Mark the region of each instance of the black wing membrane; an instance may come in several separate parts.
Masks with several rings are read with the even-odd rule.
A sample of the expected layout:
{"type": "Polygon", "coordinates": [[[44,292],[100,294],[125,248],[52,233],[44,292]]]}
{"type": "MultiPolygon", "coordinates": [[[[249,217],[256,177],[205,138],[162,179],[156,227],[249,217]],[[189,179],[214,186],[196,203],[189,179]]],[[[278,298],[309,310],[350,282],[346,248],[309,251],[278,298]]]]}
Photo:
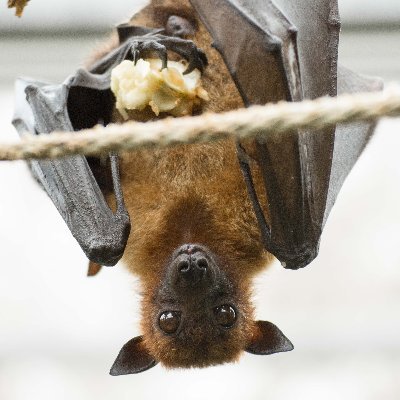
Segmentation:
{"type": "MultiPolygon", "coordinates": [[[[379,90],[383,87],[379,81],[365,79],[345,69],[341,69],[338,82],[337,54],[340,25],[337,0],[252,0],[190,0],[213,37],[215,47],[221,54],[237,86],[246,105],[261,104],[283,100],[298,101],[326,96],[336,96],[338,86],[340,93],[379,90]]],[[[373,123],[361,123],[316,131],[297,131],[283,135],[271,135],[254,141],[257,151],[268,201],[268,211],[263,211],[253,184],[251,165],[240,154],[245,149],[238,143],[239,160],[258,221],[265,248],[276,256],[286,268],[296,269],[306,266],[317,256],[322,229],[344,180],[364,148],[374,128],[373,123]]]]}
{"type": "MultiPolygon", "coordinates": [[[[325,223],[342,185],[345,179],[352,168],[373,134],[376,123],[366,122],[358,122],[350,124],[338,124],[335,136],[335,141],[327,202],[323,223],[325,223]]],[[[339,66],[338,73],[338,94],[380,91],[383,87],[383,82],[379,79],[362,76],[351,71],[346,68],[339,66]]]]}

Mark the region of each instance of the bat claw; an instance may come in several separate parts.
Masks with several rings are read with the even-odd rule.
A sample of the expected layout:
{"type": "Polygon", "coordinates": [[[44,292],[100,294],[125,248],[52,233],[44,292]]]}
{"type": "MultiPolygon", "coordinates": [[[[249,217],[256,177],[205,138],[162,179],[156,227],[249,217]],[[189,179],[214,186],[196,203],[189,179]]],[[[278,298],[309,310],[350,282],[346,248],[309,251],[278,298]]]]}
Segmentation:
{"type": "Polygon", "coordinates": [[[150,40],[145,37],[141,39],[135,38],[131,38],[129,42],[130,52],[132,56],[133,61],[136,66],[138,60],[150,52],[155,52],[161,60],[162,64],[162,69],[166,68],[168,61],[167,50],[166,46],[156,40],[150,40]]]}
{"type": "Polygon", "coordinates": [[[194,69],[198,69],[202,74],[205,68],[208,64],[207,58],[204,52],[195,45],[193,41],[175,38],[176,42],[171,50],[184,57],[189,61],[189,65],[183,74],[188,74],[194,70],[194,69]]]}
{"type": "Polygon", "coordinates": [[[138,50],[134,50],[132,49],[131,51],[133,58],[134,65],[136,65],[140,57],[140,52],[138,50]]]}
{"type": "Polygon", "coordinates": [[[168,57],[167,50],[164,45],[163,48],[164,49],[157,52],[157,53],[162,63],[162,65],[161,69],[164,69],[168,67],[168,57]]]}

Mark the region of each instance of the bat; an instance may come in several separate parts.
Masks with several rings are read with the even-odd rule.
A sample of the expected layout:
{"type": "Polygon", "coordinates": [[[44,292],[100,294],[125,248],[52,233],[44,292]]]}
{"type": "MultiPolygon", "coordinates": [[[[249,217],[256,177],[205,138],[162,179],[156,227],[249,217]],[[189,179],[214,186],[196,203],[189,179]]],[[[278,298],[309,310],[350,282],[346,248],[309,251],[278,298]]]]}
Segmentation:
{"type": "MultiPolygon", "coordinates": [[[[90,261],[93,274],[99,269],[93,265],[114,265],[121,258],[131,272],[139,276],[142,289],[142,335],[132,339],[123,346],[110,371],[112,375],[139,373],[160,363],[169,368],[204,367],[237,360],[243,352],[265,355],[292,350],[293,345],[272,322],[255,320],[251,297],[252,279],[276,257],[285,268],[296,269],[306,266],[317,256],[321,233],[343,182],[373,133],[375,124],[368,122],[343,125],[314,132],[306,130],[236,142],[232,139],[211,143],[203,143],[109,155],[105,160],[76,156],[54,161],[31,161],[32,171],[53,201],[90,261]]],[[[362,77],[336,64],[340,24],[337,3],[333,0],[256,0],[249,2],[238,0],[153,0],[127,23],[120,25],[114,38],[97,55],[87,69],[81,69],[59,86],[24,80],[17,81],[17,104],[14,124],[20,133],[45,134],[57,130],[73,131],[120,120],[110,88],[110,71],[124,59],[136,60],[155,53],[166,67],[172,53],[187,60],[187,73],[196,68],[202,72],[202,84],[211,97],[198,112],[220,112],[247,106],[284,100],[296,101],[353,92],[382,90],[381,80],[362,77]]],[[[139,120],[157,119],[147,111],[130,113],[130,117],[139,120]]]]}

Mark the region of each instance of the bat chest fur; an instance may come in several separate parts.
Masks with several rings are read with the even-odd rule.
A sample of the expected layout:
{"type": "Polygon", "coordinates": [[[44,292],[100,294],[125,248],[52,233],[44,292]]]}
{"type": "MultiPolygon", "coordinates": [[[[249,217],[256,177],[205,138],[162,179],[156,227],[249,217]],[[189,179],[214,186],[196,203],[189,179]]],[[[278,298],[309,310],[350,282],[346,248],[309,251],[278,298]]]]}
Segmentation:
{"type": "Polygon", "coordinates": [[[224,141],[208,144],[187,145],[164,150],[152,150],[129,153],[122,156],[122,182],[126,205],[132,220],[132,230],[124,259],[130,270],[140,276],[150,272],[159,273],[162,266],[175,249],[185,243],[200,243],[214,250],[216,254],[228,254],[237,259],[238,252],[245,260],[249,253],[260,256],[259,236],[251,205],[246,199],[246,190],[237,160],[234,141],[224,141]],[[248,232],[247,240],[243,238],[243,231],[248,232]]]}

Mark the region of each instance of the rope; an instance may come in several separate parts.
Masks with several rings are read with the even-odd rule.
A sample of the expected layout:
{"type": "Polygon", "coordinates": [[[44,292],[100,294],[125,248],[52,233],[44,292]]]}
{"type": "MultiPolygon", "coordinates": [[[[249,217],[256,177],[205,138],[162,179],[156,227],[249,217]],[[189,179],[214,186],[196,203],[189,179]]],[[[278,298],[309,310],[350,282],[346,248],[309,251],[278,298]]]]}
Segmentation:
{"type": "Polygon", "coordinates": [[[347,123],[361,121],[372,121],[384,116],[391,117],[400,116],[400,87],[395,85],[382,92],[364,93],[342,95],[334,98],[326,97],[315,100],[295,103],[280,103],[263,106],[253,106],[247,109],[241,109],[219,114],[207,113],[196,117],[168,118],[154,122],[140,123],[131,121],[121,125],[112,124],[105,127],[96,126],[92,129],[84,130],[75,133],[57,132],[47,135],[34,136],[29,134],[25,135],[22,140],[14,143],[0,141],[0,160],[35,159],[56,158],[74,154],[97,155],[111,151],[132,150],[143,148],[164,147],[185,143],[192,143],[210,141],[231,137],[242,139],[273,133],[282,134],[298,129],[308,129],[317,130],[340,123],[347,123]]]}

